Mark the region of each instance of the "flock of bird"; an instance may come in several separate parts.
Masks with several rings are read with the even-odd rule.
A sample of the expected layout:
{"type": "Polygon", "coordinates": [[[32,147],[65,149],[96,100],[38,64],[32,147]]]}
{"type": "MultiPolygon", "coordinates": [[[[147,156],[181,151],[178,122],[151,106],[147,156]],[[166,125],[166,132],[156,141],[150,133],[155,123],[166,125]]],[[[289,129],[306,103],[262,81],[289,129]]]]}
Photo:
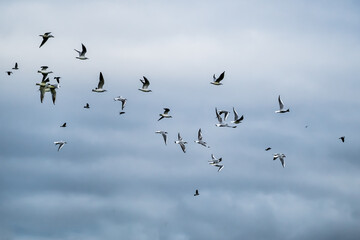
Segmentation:
{"type": "MultiPolygon", "coordinates": [[[[43,74],[41,82],[35,84],[39,86],[40,96],[40,102],[42,103],[46,92],[50,92],[52,97],[52,101],[55,106],[56,99],[56,89],[60,88],[60,77],[54,77],[55,83],[50,83],[49,74],[53,73],[52,71],[48,71],[48,66],[41,66],[37,73],[43,74]]],[[[230,113],[228,110],[218,110],[215,106],[215,113],[218,123],[215,124],[216,127],[221,127],[236,128],[244,119],[244,115],[239,116],[234,107],[232,110],[235,119],[229,122],[235,125],[229,125],[226,121],[230,113]]],[[[207,162],[211,165],[218,168],[217,171],[219,172],[225,167],[222,163],[222,158],[217,158],[211,153],[211,159],[207,162]]],[[[102,72],[100,72],[98,85],[91,92],[102,93],[108,91],[103,88],[105,83],[102,72]]],[[[141,78],[142,87],[137,90],[147,93],[152,92],[149,88],[150,82],[144,75],[142,80],[141,78]]],[[[224,70],[217,78],[214,73],[213,79],[210,83],[216,86],[223,85],[222,81],[226,75],[224,70]]],[[[83,60],[90,59],[85,56],[87,50],[83,43],[81,51],[74,49],[79,55],[76,59],[83,60]]],[[[203,139],[201,127],[198,131],[198,139],[193,141],[207,148],[210,148],[203,139]]],[[[291,111],[284,108],[284,104],[279,94],[278,98],[279,110],[276,110],[275,113],[287,113],[291,111]]],[[[54,38],[50,31],[38,36],[42,36],[42,41],[39,47],[40,49],[50,38],[54,38]]],[[[122,111],[118,114],[125,114],[124,110],[127,100],[127,99],[121,96],[114,97],[114,101],[119,101],[122,103],[121,108],[122,111]]],[[[172,118],[169,108],[162,108],[165,110],[161,114],[160,112],[158,121],[168,118],[172,118]]],[[[186,153],[186,143],[178,132],[178,137],[175,143],[180,145],[182,151],[186,153]]],[[[285,154],[281,153],[273,154],[273,160],[279,159],[283,168],[285,167],[285,154]]],[[[154,132],[162,135],[165,145],[167,145],[167,136],[168,132],[161,130],[159,130],[154,132]]],[[[58,146],[58,152],[62,149],[67,142],[62,140],[54,142],[55,146],[58,146]]],[[[18,63],[16,63],[12,70],[18,70],[19,68],[18,63]]],[[[88,109],[91,107],[88,102],[83,108],[88,109]]],[[[198,196],[200,190],[196,189],[194,196],[198,196]]],[[[338,138],[343,142],[345,142],[345,136],[338,138]]],[[[14,71],[5,71],[10,76],[14,71]]],[[[59,127],[66,128],[66,122],[59,127]]],[[[271,147],[267,147],[265,151],[271,150],[271,147]]]]}

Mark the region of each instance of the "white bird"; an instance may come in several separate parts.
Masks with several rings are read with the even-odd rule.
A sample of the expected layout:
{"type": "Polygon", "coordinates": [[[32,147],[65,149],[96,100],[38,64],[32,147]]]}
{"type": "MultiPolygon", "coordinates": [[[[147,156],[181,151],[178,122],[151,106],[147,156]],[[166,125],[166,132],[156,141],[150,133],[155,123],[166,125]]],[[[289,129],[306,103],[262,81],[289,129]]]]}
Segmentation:
{"type": "Polygon", "coordinates": [[[127,100],[128,99],[121,97],[123,96],[117,96],[119,97],[115,97],[114,100],[115,101],[121,101],[122,103],[122,110],[123,110],[126,104],[127,100]]]}
{"type": "Polygon", "coordinates": [[[156,131],[155,133],[161,134],[164,140],[165,144],[166,146],[167,144],[167,136],[168,132],[164,131],[156,131]]]}
{"type": "Polygon", "coordinates": [[[161,117],[157,120],[159,121],[164,118],[171,118],[173,117],[168,114],[170,110],[169,108],[162,108],[164,109],[164,113],[158,115],[161,117]]]}
{"type": "Polygon", "coordinates": [[[198,140],[193,141],[205,147],[209,147],[208,148],[210,147],[206,145],[208,144],[201,139],[203,139],[202,134],[201,127],[198,131],[198,140]]]}
{"type": "Polygon", "coordinates": [[[215,126],[220,127],[228,127],[235,128],[238,126],[231,126],[226,123],[224,123],[222,119],[217,110],[217,108],[215,108],[216,116],[218,120],[219,123],[215,124],[215,126]]]}
{"type": "Polygon", "coordinates": [[[222,85],[221,81],[222,81],[224,77],[225,71],[223,73],[222,72],[218,78],[217,79],[214,73],[213,77],[213,81],[211,82],[210,83],[214,85],[222,85]]]}
{"type": "Polygon", "coordinates": [[[65,144],[68,142],[64,141],[55,141],[54,143],[55,145],[59,145],[58,150],[59,151],[64,145],[65,144]]]}
{"type": "Polygon", "coordinates": [[[242,123],[240,122],[244,119],[243,114],[239,119],[239,117],[235,109],[234,108],[233,106],[234,117],[234,121],[231,121],[231,123],[237,124],[242,123]]]}
{"type": "Polygon", "coordinates": [[[91,90],[94,92],[99,92],[97,93],[108,91],[104,89],[103,90],[104,80],[102,72],[100,72],[98,86],[94,89],[91,90]]]}
{"type": "Polygon", "coordinates": [[[77,53],[78,51],[79,57],[75,57],[78,59],[82,60],[86,60],[88,59],[85,55],[87,51],[86,47],[82,44],[82,49],[81,53],[79,50],[74,49],[77,53]]]}
{"type": "Polygon", "coordinates": [[[141,78],[140,81],[141,81],[143,85],[142,84],[142,88],[138,89],[139,90],[143,92],[152,92],[152,90],[149,90],[148,87],[150,84],[150,83],[146,77],[144,75],[143,77],[143,81],[141,78]]]}
{"type": "Polygon", "coordinates": [[[222,158],[217,159],[212,153],[211,156],[212,160],[210,160],[208,161],[210,165],[215,165],[221,162],[222,160],[222,158]]]}
{"type": "Polygon", "coordinates": [[[283,154],[277,154],[279,153],[275,154],[274,153],[273,160],[276,160],[278,157],[284,169],[285,165],[285,163],[284,158],[287,157],[283,154]]]}
{"type": "Polygon", "coordinates": [[[16,70],[20,69],[18,67],[18,63],[16,62],[14,67],[11,69],[16,70]]]}
{"type": "Polygon", "coordinates": [[[49,38],[53,38],[55,37],[51,35],[51,32],[47,32],[42,35],[38,35],[41,36],[43,39],[39,47],[39,48],[45,44],[49,38]]]}
{"type": "Polygon", "coordinates": [[[274,112],[277,113],[284,113],[289,112],[289,109],[285,110],[284,109],[284,105],[281,99],[280,100],[280,96],[279,94],[278,101],[279,103],[279,107],[280,109],[274,112]]]}
{"type": "Polygon", "coordinates": [[[178,133],[178,140],[175,141],[175,143],[180,145],[182,150],[184,153],[186,152],[185,145],[186,144],[188,143],[185,141],[183,141],[182,136],[181,138],[180,133],[178,133]]]}

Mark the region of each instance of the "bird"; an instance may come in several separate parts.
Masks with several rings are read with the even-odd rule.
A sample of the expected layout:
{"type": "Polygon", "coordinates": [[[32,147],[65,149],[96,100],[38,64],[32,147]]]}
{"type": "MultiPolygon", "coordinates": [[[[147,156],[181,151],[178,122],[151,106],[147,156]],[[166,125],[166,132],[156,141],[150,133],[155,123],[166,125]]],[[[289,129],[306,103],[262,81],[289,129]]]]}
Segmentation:
{"type": "Polygon", "coordinates": [[[217,108],[215,108],[216,116],[218,120],[219,123],[215,124],[215,126],[220,127],[226,127],[235,128],[238,126],[231,126],[226,123],[223,123],[223,121],[217,110],[217,108]]]}
{"type": "Polygon", "coordinates": [[[43,79],[41,80],[45,80],[49,73],[50,74],[54,72],[50,71],[47,71],[48,67],[49,66],[41,66],[40,68],[42,69],[37,71],[39,72],[37,73],[41,73],[43,75],[43,79]]]}
{"type": "Polygon", "coordinates": [[[122,103],[122,110],[123,110],[126,104],[127,100],[128,99],[121,97],[123,96],[117,96],[119,97],[115,97],[114,100],[115,101],[121,101],[122,103]]]}
{"type": "Polygon", "coordinates": [[[85,107],[84,105],[84,108],[89,109],[90,108],[89,103],[86,103],[85,107]]]}
{"type": "Polygon", "coordinates": [[[125,114],[125,113],[126,112],[123,111],[119,112],[120,115],[125,114]]]}
{"type": "Polygon", "coordinates": [[[14,67],[11,69],[16,70],[20,69],[18,67],[18,63],[16,62],[14,67]]]}
{"type": "Polygon", "coordinates": [[[164,140],[165,144],[166,145],[167,145],[167,141],[166,143],[167,139],[167,136],[168,132],[164,131],[156,131],[155,133],[161,134],[164,140]]]}
{"type": "Polygon", "coordinates": [[[101,71],[99,77],[99,82],[97,87],[94,89],[91,90],[94,92],[99,92],[97,93],[108,91],[104,89],[103,90],[104,80],[103,75],[101,71]]]}
{"type": "Polygon", "coordinates": [[[221,117],[222,113],[224,116],[224,121],[226,121],[229,114],[229,111],[223,110],[219,110],[218,112],[221,117]]]}
{"type": "Polygon", "coordinates": [[[63,123],[60,127],[66,127],[66,123],[67,122],[63,123]]]}
{"type": "Polygon", "coordinates": [[[285,165],[285,163],[284,158],[287,157],[283,154],[277,154],[279,153],[273,155],[273,160],[276,160],[278,157],[284,169],[285,165]]]}
{"type": "Polygon", "coordinates": [[[221,162],[222,160],[222,158],[217,159],[212,153],[211,156],[212,160],[210,160],[208,161],[210,165],[215,165],[221,162]]]}
{"type": "Polygon", "coordinates": [[[58,151],[65,145],[63,144],[67,144],[67,142],[66,141],[55,141],[54,143],[55,145],[59,145],[58,150],[58,151]]]}
{"type": "Polygon", "coordinates": [[[170,110],[169,108],[162,108],[164,109],[164,113],[158,115],[161,117],[157,120],[159,121],[164,118],[172,118],[172,116],[168,115],[168,114],[170,110]]]}
{"type": "Polygon", "coordinates": [[[38,35],[41,36],[43,39],[39,47],[39,48],[45,44],[48,40],[50,38],[54,38],[53,34],[52,36],[51,33],[52,32],[47,32],[42,35],[38,35]]]}
{"type": "Polygon", "coordinates": [[[218,172],[219,172],[223,169],[224,165],[219,164],[216,164],[212,166],[218,167],[218,172]]]}
{"type": "Polygon", "coordinates": [[[280,100],[280,96],[279,94],[278,100],[280,109],[274,112],[277,113],[284,113],[289,112],[289,109],[285,110],[283,109],[284,107],[284,105],[281,99],[280,100]]]}
{"type": "Polygon", "coordinates": [[[338,139],[341,139],[342,142],[346,141],[345,140],[345,136],[343,136],[338,139]]]}
{"type": "Polygon", "coordinates": [[[152,92],[152,90],[149,90],[148,87],[150,84],[150,83],[146,77],[144,75],[142,80],[141,78],[140,81],[141,81],[143,85],[142,84],[142,88],[138,89],[139,90],[143,92],[152,92]]]}
{"type": "Polygon", "coordinates": [[[268,151],[272,149],[273,148],[269,147],[264,150],[267,151],[268,151]]]}
{"type": "Polygon", "coordinates": [[[199,192],[197,188],[194,195],[194,196],[198,196],[199,194],[199,192]]]}
{"type": "Polygon", "coordinates": [[[55,80],[59,82],[59,81],[61,77],[57,77],[59,76],[53,78],[55,79],[55,80]]]}
{"type": "Polygon", "coordinates": [[[213,81],[211,82],[210,83],[214,85],[222,85],[221,81],[223,80],[225,74],[225,70],[223,73],[222,72],[218,78],[217,79],[214,73],[213,77],[213,81]]]}
{"type": "Polygon", "coordinates": [[[175,143],[180,145],[182,150],[184,153],[186,152],[185,145],[186,144],[188,143],[185,141],[183,141],[182,136],[181,138],[180,133],[178,133],[178,140],[175,141],[175,143]]]}
{"type": "Polygon", "coordinates": [[[201,139],[203,139],[202,134],[201,127],[198,131],[198,140],[193,141],[205,147],[209,147],[208,148],[210,147],[206,145],[208,144],[201,139]]]}
{"type": "Polygon", "coordinates": [[[236,124],[242,123],[240,122],[244,119],[243,115],[239,118],[237,113],[235,109],[234,108],[233,106],[234,119],[235,120],[230,122],[236,124]]]}
{"type": "Polygon", "coordinates": [[[85,48],[84,44],[82,44],[82,49],[81,53],[79,50],[74,49],[77,53],[78,51],[79,57],[75,57],[78,59],[82,60],[86,60],[88,59],[85,55],[87,51],[86,46],[85,48]]]}
{"type": "Polygon", "coordinates": [[[6,71],[6,72],[9,76],[14,73],[11,71],[6,71]]]}

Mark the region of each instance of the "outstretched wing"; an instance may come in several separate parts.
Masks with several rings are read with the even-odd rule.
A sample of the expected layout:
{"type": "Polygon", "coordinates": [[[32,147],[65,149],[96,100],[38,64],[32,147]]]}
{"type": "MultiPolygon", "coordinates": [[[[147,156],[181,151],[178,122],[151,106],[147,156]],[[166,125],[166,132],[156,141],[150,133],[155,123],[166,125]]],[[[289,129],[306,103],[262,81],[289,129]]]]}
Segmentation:
{"type": "Polygon", "coordinates": [[[225,70],[224,72],[220,74],[220,75],[215,81],[219,83],[222,79],[223,80],[225,74],[225,70]]]}
{"type": "MultiPolygon", "coordinates": [[[[82,44],[82,50],[81,55],[84,56],[87,51],[86,47],[82,44]]],[[[77,51],[77,50],[76,49],[76,51],[77,51]]]]}
{"type": "Polygon", "coordinates": [[[104,79],[101,71],[100,73],[98,87],[98,89],[102,89],[102,88],[104,84],[104,79]]]}
{"type": "Polygon", "coordinates": [[[217,110],[217,108],[215,108],[216,116],[218,120],[219,123],[222,123],[222,119],[217,110]]]}
{"type": "Polygon", "coordinates": [[[56,97],[56,92],[55,88],[50,88],[50,92],[51,90],[53,104],[55,105],[56,97]]]}
{"type": "Polygon", "coordinates": [[[185,144],[182,142],[180,142],[180,145],[183,152],[186,153],[185,144]]]}
{"type": "Polygon", "coordinates": [[[284,106],[282,100],[280,98],[280,94],[278,98],[278,99],[280,110],[282,110],[284,106]]]}
{"type": "Polygon", "coordinates": [[[43,39],[39,47],[39,48],[45,44],[48,39],[48,37],[43,37],[43,39]]]}
{"type": "Polygon", "coordinates": [[[164,114],[169,114],[167,113],[171,110],[168,108],[164,108],[164,114]]]}
{"type": "Polygon", "coordinates": [[[202,136],[201,127],[198,131],[198,140],[201,141],[202,140],[202,136]]]}

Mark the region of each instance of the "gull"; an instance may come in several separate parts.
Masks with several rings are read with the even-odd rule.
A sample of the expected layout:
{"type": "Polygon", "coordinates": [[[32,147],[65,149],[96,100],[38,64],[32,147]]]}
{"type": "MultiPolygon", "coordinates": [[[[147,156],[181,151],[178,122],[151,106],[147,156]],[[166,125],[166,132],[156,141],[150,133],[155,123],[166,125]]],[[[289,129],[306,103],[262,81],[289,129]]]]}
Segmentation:
{"type": "Polygon", "coordinates": [[[287,157],[283,154],[274,154],[273,159],[274,160],[276,160],[278,157],[284,169],[285,166],[285,163],[284,158],[287,157]]]}
{"type": "Polygon", "coordinates": [[[9,76],[14,73],[11,71],[6,71],[6,72],[9,76]]]}
{"type": "Polygon", "coordinates": [[[41,66],[41,70],[38,70],[38,73],[41,73],[43,76],[43,80],[45,80],[48,74],[53,73],[52,71],[47,71],[48,67],[49,66],[41,66]]]}
{"type": "Polygon", "coordinates": [[[18,63],[16,62],[14,67],[11,69],[16,70],[20,69],[18,67],[18,63]]]}
{"type": "Polygon", "coordinates": [[[271,150],[271,147],[269,147],[264,150],[267,151],[271,150]]]}
{"type": "Polygon", "coordinates": [[[223,121],[217,110],[217,108],[215,108],[216,116],[218,120],[219,123],[215,124],[215,126],[220,127],[228,127],[235,128],[238,126],[230,126],[226,123],[223,123],[223,121]]]}
{"type": "Polygon", "coordinates": [[[169,133],[165,131],[156,131],[155,133],[161,134],[164,140],[165,144],[166,145],[167,145],[166,140],[167,142],[167,135],[165,135],[169,133]]]}
{"type": "Polygon", "coordinates": [[[122,103],[122,110],[123,110],[126,104],[127,100],[128,99],[121,97],[123,96],[117,96],[119,97],[115,97],[114,100],[115,101],[121,101],[122,103]]]}
{"type": "Polygon", "coordinates": [[[98,87],[97,87],[94,89],[91,90],[94,92],[104,92],[108,90],[103,89],[104,82],[104,79],[102,73],[103,72],[100,72],[99,79],[98,87]]]}
{"type": "Polygon", "coordinates": [[[59,151],[64,145],[65,144],[68,142],[64,141],[55,141],[54,143],[55,145],[59,145],[58,150],[59,151]]]}
{"type": "Polygon", "coordinates": [[[212,166],[218,167],[218,172],[220,172],[224,166],[224,165],[219,164],[216,164],[212,166]]]}
{"type": "Polygon", "coordinates": [[[222,72],[218,78],[217,79],[214,73],[213,78],[213,82],[210,82],[211,84],[216,85],[221,85],[223,84],[219,82],[222,80],[223,80],[225,74],[225,70],[223,73],[222,72]]]}
{"type": "Polygon", "coordinates": [[[199,194],[199,192],[197,188],[194,195],[194,196],[198,196],[199,194]]]}
{"type": "Polygon", "coordinates": [[[85,57],[85,55],[87,51],[86,47],[82,44],[82,49],[81,53],[79,50],[74,49],[77,53],[78,51],[79,57],[75,57],[78,59],[82,60],[86,60],[89,58],[85,57]]]}
{"type": "Polygon", "coordinates": [[[284,113],[289,112],[289,109],[285,110],[283,109],[284,107],[284,105],[281,99],[280,100],[280,96],[279,94],[278,100],[280,109],[274,112],[277,113],[284,113]]]}
{"type": "Polygon", "coordinates": [[[49,38],[53,38],[55,37],[51,35],[51,32],[47,32],[42,35],[38,35],[41,36],[43,39],[39,47],[39,48],[45,44],[49,38]]]}
{"type": "Polygon", "coordinates": [[[168,114],[170,110],[169,108],[162,108],[164,109],[164,113],[158,115],[161,117],[157,120],[159,121],[164,118],[172,118],[172,116],[168,115],[168,114]]]}
{"type": "Polygon", "coordinates": [[[181,138],[180,133],[178,133],[178,140],[175,141],[175,143],[180,145],[182,150],[184,153],[186,152],[185,145],[186,144],[188,143],[185,141],[183,141],[182,136],[181,138]]]}
{"type": "Polygon", "coordinates": [[[193,141],[195,142],[204,146],[204,147],[208,147],[208,148],[210,147],[205,144],[207,143],[202,140],[203,136],[202,138],[202,134],[201,127],[198,131],[198,140],[193,141]]]}
{"type": "Polygon", "coordinates": [[[120,115],[125,114],[125,113],[126,112],[123,111],[119,112],[120,115]]]}
{"type": "Polygon", "coordinates": [[[234,121],[231,121],[231,123],[237,124],[242,123],[240,122],[244,119],[243,114],[239,119],[239,117],[235,109],[234,108],[233,106],[234,117],[234,121]]]}
{"type": "Polygon", "coordinates": [[[222,160],[222,158],[217,159],[212,153],[211,156],[212,160],[210,160],[208,161],[210,165],[215,165],[221,162],[222,160]]]}
{"type": "Polygon", "coordinates": [[[66,121],[64,124],[59,127],[66,127],[66,121]]]}
{"type": "Polygon", "coordinates": [[[84,105],[84,108],[89,109],[90,108],[89,103],[86,103],[85,107],[84,105]]]}
{"type": "Polygon", "coordinates": [[[143,85],[142,88],[138,89],[139,90],[143,92],[152,92],[152,90],[149,90],[148,87],[150,84],[150,83],[146,77],[144,75],[143,77],[143,81],[141,78],[140,81],[141,81],[143,85]]]}
{"type": "Polygon", "coordinates": [[[342,142],[346,141],[345,140],[345,136],[343,136],[338,139],[341,139],[342,142]]]}
{"type": "Polygon", "coordinates": [[[226,121],[229,114],[229,111],[223,110],[219,110],[218,112],[220,116],[223,114],[224,114],[224,121],[226,121]]]}

